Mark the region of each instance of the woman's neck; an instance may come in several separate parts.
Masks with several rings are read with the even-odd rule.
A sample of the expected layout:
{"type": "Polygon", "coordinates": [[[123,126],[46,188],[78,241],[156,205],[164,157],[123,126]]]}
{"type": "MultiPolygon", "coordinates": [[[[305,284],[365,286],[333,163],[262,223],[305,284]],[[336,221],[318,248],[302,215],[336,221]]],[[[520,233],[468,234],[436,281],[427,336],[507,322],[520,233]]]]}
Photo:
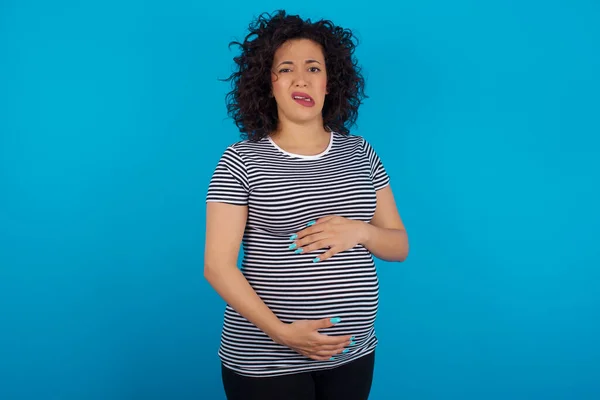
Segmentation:
{"type": "Polygon", "coordinates": [[[323,126],[322,120],[317,120],[313,122],[304,124],[299,124],[289,121],[280,121],[278,129],[271,134],[271,138],[277,145],[285,150],[300,154],[304,154],[309,155],[321,153],[329,145],[330,137],[330,132],[326,130],[323,126]]]}

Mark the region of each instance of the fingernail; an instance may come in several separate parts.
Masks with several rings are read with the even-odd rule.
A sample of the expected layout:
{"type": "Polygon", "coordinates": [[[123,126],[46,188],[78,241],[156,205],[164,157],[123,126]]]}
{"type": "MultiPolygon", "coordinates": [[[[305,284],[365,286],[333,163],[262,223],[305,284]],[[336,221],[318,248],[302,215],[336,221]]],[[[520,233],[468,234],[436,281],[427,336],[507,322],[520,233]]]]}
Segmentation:
{"type": "Polygon", "coordinates": [[[355,343],[354,341],[353,341],[351,341],[349,345],[351,346],[356,344],[355,343]]]}
{"type": "Polygon", "coordinates": [[[289,249],[293,249],[297,247],[297,244],[296,243],[292,243],[289,247],[289,249]]]}
{"type": "Polygon", "coordinates": [[[311,262],[316,263],[320,261],[320,259],[321,258],[317,257],[311,262]]]}
{"type": "Polygon", "coordinates": [[[290,236],[289,240],[294,240],[298,238],[298,235],[296,234],[294,234],[290,236]]]}
{"type": "Polygon", "coordinates": [[[349,339],[352,341],[356,340],[355,339],[355,336],[353,336],[349,339]]]}
{"type": "Polygon", "coordinates": [[[331,323],[335,323],[333,324],[341,322],[341,318],[339,317],[335,317],[330,319],[331,323]]]}
{"type": "Polygon", "coordinates": [[[351,350],[348,349],[345,349],[341,352],[343,353],[347,353],[351,350]]]}
{"type": "Polygon", "coordinates": [[[332,357],[328,360],[332,361],[335,360],[334,357],[332,357]]]}
{"type": "Polygon", "coordinates": [[[308,226],[310,227],[311,226],[315,224],[317,222],[313,220],[313,221],[308,222],[307,225],[308,226]]]}
{"type": "Polygon", "coordinates": [[[303,252],[303,248],[300,248],[298,249],[293,253],[298,254],[299,254],[303,252]]]}

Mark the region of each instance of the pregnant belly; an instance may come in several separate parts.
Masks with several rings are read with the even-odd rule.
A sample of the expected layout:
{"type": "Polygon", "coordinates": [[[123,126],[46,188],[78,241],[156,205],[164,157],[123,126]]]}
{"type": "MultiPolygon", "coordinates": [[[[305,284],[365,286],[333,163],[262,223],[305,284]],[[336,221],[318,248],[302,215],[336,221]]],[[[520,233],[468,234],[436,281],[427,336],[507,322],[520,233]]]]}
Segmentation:
{"type": "Polygon", "coordinates": [[[302,254],[288,254],[273,256],[256,252],[249,252],[244,256],[243,272],[250,284],[265,303],[283,322],[292,322],[296,320],[312,320],[337,317],[341,318],[341,322],[326,330],[328,334],[351,334],[356,335],[367,334],[372,328],[376,317],[379,293],[379,288],[376,270],[371,254],[361,245],[350,250],[342,252],[327,260],[317,263],[311,261],[320,253],[302,254]]]}

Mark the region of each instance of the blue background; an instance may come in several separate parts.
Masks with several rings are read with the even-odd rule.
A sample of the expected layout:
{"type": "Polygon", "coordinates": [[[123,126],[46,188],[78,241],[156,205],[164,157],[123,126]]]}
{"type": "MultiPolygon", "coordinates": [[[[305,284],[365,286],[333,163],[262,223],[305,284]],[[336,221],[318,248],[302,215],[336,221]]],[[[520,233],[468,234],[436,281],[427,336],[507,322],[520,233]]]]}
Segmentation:
{"type": "Polygon", "coordinates": [[[357,52],[366,75],[368,95],[355,132],[368,138],[386,164],[411,242],[411,254],[404,264],[379,263],[382,295],[378,326],[380,344],[372,399],[600,399],[600,211],[599,124],[600,62],[600,6],[595,1],[442,1],[286,3],[271,1],[240,2],[158,1],[53,2],[3,1],[0,12],[0,399],[224,399],[216,354],[224,304],[203,279],[204,196],[212,170],[225,147],[238,139],[238,132],[226,115],[224,96],[229,84],[217,81],[231,73],[235,51],[227,49],[229,40],[242,39],[250,19],[261,12],[283,8],[310,18],[325,17],[354,30],[361,42],[357,52]]]}

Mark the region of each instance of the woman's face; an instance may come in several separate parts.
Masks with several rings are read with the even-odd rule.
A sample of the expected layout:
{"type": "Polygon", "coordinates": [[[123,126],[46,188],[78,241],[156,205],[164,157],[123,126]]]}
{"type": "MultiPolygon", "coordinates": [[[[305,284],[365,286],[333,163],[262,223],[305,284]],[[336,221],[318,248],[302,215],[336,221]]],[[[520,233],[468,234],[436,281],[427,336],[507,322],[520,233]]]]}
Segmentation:
{"type": "Polygon", "coordinates": [[[306,122],[316,119],[322,119],[322,111],[327,89],[327,77],[324,56],[320,45],[308,39],[294,39],[286,42],[277,49],[274,56],[272,71],[272,91],[277,104],[279,119],[286,119],[293,122],[300,123],[306,122]]]}

